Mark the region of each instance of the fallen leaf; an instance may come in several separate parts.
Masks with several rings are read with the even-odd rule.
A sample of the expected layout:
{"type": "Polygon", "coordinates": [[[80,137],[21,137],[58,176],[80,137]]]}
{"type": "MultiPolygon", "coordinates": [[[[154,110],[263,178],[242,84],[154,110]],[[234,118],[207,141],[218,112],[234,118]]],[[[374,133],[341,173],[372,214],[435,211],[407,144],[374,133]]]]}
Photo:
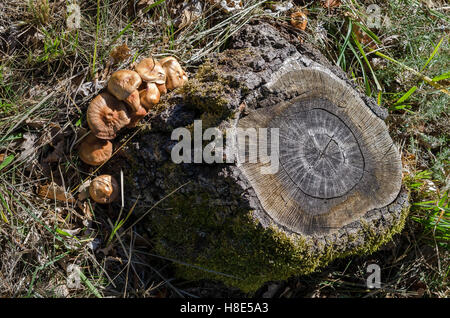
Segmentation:
{"type": "Polygon", "coordinates": [[[80,233],[81,232],[81,228],[78,228],[74,229],[60,229],[60,231],[61,231],[70,235],[70,236],[74,236],[80,233]]]}
{"type": "Polygon", "coordinates": [[[269,8],[272,12],[276,12],[278,13],[287,11],[293,8],[294,5],[293,4],[290,0],[289,2],[268,2],[266,3],[268,10],[269,8]]]}
{"type": "Polygon", "coordinates": [[[325,0],[322,4],[323,7],[326,8],[335,8],[340,6],[341,4],[340,0],[325,0]]]}
{"type": "Polygon", "coordinates": [[[90,179],[86,181],[78,188],[79,195],[78,193],[78,198],[81,202],[89,197],[89,188],[91,181],[90,179]]]}
{"type": "Polygon", "coordinates": [[[202,4],[199,0],[195,0],[190,2],[186,5],[184,5],[180,11],[182,11],[180,15],[175,19],[175,26],[180,29],[188,26],[191,24],[201,16],[203,12],[202,4]]]}
{"type": "Polygon", "coordinates": [[[298,11],[291,14],[291,25],[298,29],[303,30],[305,30],[307,25],[307,16],[305,12],[301,11],[298,11]]]}
{"type": "Polygon", "coordinates": [[[90,207],[87,201],[83,202],[79,202],[77,203],[79,208],[82,210],[85,217],[85,220],[91,221],[93,219],[93,215],[92,215],[90,207]]]}
{"type": "Polygon", "coordinates": [[[36,159],[35,158],[37,154],[37,149],[36,142],[37,136],[34,134],[29,133],[25,133],[24,132],[23,137],[24,140],[20,146],[20,148],[22,151],[20,155],[17,160],[19,162],[23,160],[27,162],[32,161],[30,160],[36,159]]]}
{"type": "Polygon", "coordinates": [[[140,0],[137,4],[137,10],[140,12],[146,8],[154,4],[155,2],[155,0],[140,0]]]}
{"type": "Polygon", "coordinates": [[[43,198],[54,199],[65,202],[73,203],[76,201],[75,200],[70,193],[65,191],[62,187],[53,182],[52,183],[41,186],[39,186],[38,192],[38,196],[39,196],[43,198]]]}
{"type": "Polygon", "coordinates": [[[241,0],[210,0],[209,2],[214,5],[218,3],[219,3],[222,9],[225,13],[229,13],[234,11],[243,9],[243,5],[241,0]]]}
{"type": "Polygon", "coordinates": [[[66,298],[69,296],[69,292],[68,287],[64,284],[59,284],[52,289],[55,294],[56,297],[61,298],[66,298]]]}
{"type": "Polygon", "coordinates": [[[47,120],[40,118],[35,118],[31,119],[29,118],[25,120],[26,125],[27,125],[33,128],[38,129],[42,129],[48,122],[47,120]]]}
{"type": "Polygon", "coordinates": [[[125,43],[121,45],[116,47],[111,51],[110,56],[113,58],[114,62],[112,63],[116,64],[121,62],[125,60],[131,56],[130,50],[128,46],[125,43]]]}
{"type": "Polygon", "coordinates": [[[353,23],[352,29],[358,41],[363,44],[368,46],[372,49],[376,49],[377,48],[376,44],[373,40],[372,38],[371,38],[364,32],[362,30],[358,25],[354,24],[353,23]]]}
{"type": "Polygon", "coordinates": [[[75,264],[69,264],[66,269],[67,273],[67,277],[66,281],[67,283],[67,287],[70,289],[77,289],[81,288],[81,270],[79,266],[75,264]]]}
{"type": "Polygon", "coordinates": [[[62,140],[58,141],[54,147],[54,148],[43,160],[44,163],[48,163],[57,162],[64,156],[64,148],[65,142],[64,144],[64,139],[60,139],[62,140]]]}

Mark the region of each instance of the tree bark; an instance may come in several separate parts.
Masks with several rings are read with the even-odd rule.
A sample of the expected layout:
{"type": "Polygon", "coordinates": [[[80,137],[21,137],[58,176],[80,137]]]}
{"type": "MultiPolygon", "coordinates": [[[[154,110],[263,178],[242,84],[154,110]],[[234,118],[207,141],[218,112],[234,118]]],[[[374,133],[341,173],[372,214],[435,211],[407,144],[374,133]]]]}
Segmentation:
{"type": "Polygon", "coordinates": [[[408,193],[402,185],[400,153],[389,136],[384,120],[388,113],[358,90],[340,69],[331,65],[324,57],[309,45],[300,43],[288,32],[263,22],[255,22],[244,27],[230,39],[227,49],[202,62],[184,87],[167,95],[149,124],[106,168],[113,174],[123,169],[126,175],[126,200],[129,207],[137,201],[136,214],[147,215],[138,225],[141,231],[149,231],[156,253],[178,261],[177,270],[180,276],[190,279],[216,278],[245,291],[253,291],[267,281],[286,279],[290,276],[310,273],[337,258],[355,254],[371,253],[402,229],[408,208],[408,193]],[[265,164],[241,161],[230,163],[172,163],[171,152],[177,141],[171,139],[171,132],[178,127],[187,127],[192,133],[195,119],[202,120],[203,129],[216,126],[223,132],[230,128],[279,128],[279,171],[273,174],[262,174],[260,168],[265,164]]]}

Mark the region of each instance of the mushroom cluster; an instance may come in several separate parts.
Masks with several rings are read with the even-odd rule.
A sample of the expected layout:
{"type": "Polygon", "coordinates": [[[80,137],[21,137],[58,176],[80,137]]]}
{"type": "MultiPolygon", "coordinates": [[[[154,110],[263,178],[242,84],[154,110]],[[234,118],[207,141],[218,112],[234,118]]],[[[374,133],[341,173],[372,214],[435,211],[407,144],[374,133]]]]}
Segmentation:
{"type": "MultiPolygon", "coordinates": [[[[82,142],[79,149],[80,159],[88,165],[96,166],[101,165],[111,158],[113,147],[111,140],[115,138],[118,131],[123,128],[134,128],[154,107],[159,101],[161,96],[171,90],[182,86],[189,79],[176,58],[169,56],[158,61],[152,57],[144,59],[137,64],[133,70],[122,69],[113,73],[108,81],[106,90],[91,100],[87,110],[87,122],[91,132],[82,142]]],[[[100,203],[108,203],[112,200],[94,200],[100,203]]]]}

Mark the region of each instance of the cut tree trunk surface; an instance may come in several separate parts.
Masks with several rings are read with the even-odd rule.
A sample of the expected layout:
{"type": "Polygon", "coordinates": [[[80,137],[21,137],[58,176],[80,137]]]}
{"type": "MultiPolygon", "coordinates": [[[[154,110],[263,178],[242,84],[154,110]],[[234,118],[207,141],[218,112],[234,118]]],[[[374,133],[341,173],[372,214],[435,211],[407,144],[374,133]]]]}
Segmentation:
{"type": "Polygon", "coordinates": [[[274,92],[294,92],[298,96],[286,102],[256,110],[239,121],[239,128],[279,128],[279,154],[280,168],[278,172],[273,174],[263,174],[261,168],[267,165],[258,158],[257,163],[250,163],[244,157],[241,169],[249,181],[266,213],[279,225],[295,233],[312,235],[332,232],[358,219],[369,210],[386,206],[396,198],[401,188],[401,161],[399,153],[388,133],[387,128],[383,121],[368,108],[354,90],[329,71],[311,62],[306,68],[295,60],[286,62],[281,70],[275,72],[275,79],[265,85],[274,92]]]}
{"type": "MultiPolygon", "coordinates": [[[[159,112],[150,123],[105,169],[116,175],[121,168],[126,175],[126,205],[131,206],[138,200],[136,214],[149,212],[138,225],[139,230],[149,232],[156,253],[177,261],[177,274],[188,279],[218,279],[247,291],[253,291],[267,281],[286,279],[291,276],[310,273],[339,257],[373,252],[402,229],[408,209],[408,194],[401,182],[402,170],[399,151],[392,141],[384,121],[387,113],[370,98],[359,92],[341,70],[333,66],[311,46],[299,43],[295,36],[266,23],[257,21],[245,26],[230,39],[228,48],[222,52],[213,54],[199,65],[197,71],[183,88],[166,95],[159,112]],[[268,163],[251,163],[240,155],[235,163],[172,163],[171,150],[178,141],[171,139],[171,132],[178,127],[187,127],[192,133],[195,119],[202,119],[202,128],[217,127],[224,132],[247,128],[279,128],[279,169],[274,174],[261,173],[268,163]]],[[[267,140],[268,151],[275,150],[267,140]]]]}

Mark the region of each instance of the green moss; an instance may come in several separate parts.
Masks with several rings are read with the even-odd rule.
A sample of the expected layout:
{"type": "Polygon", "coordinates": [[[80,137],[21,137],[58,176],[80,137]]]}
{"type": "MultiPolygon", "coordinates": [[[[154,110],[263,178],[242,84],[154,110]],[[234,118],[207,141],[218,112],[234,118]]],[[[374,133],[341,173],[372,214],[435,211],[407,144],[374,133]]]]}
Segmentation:
{"type": "Polygon", "coordinates": [[[188,105],[199,111],[217,115],[224,119],[232,114],[232,110],[227,108],[230,104],[230,96],[233,96],[233,93],[239,91],[240,96],[245,95],[246,88],[238,81],[234,75],[235,70],[239,69],[243,65],[237,64],[246,56],[251,56],[251,52],[248,49],[234,50],[233,54],[219,54],[213,64],[210,60],[205,61],[199,68],[194,78],[190,79],[180,90],[186,100],[188,105]]]}
{"type": "MultiPolygon", "coordinates": [[[[153,217],[156,237],[156,251],[163,255],[191,265],[177,265],[177,274],[181,277],[192,280],[205,279],[221,280],[228,285],[237,287],[246,292],[252,292],[269,280],[284,280],[294,275],[308,274],[326,265],[334,259],[351,255],[371,253],[390,240],[393,234],[398,233],[403,227],[408,209],[403,210],[401,217],[392,228],[386,229],[385,233],[378,232],[368,224],[355,237],[362,235],[365,243],[349,251],[340,252],[331,244],[318,244],[312,240],[296,235],[287,235],[274,226],[265,228],[255,222],[251,211],[239,202],[239,198],[230,195],[226,200],[234,203],[221,206],[219,193],[203,188],[199,183],[191,183],[183,189],[183,193],[176,193],[165,200],[163,209],[153,217]]],[[[174,164],[167,163],[161,170],[167,177],[165,181],[169,185],[183,174],[182,168],[174,164]]]]}

